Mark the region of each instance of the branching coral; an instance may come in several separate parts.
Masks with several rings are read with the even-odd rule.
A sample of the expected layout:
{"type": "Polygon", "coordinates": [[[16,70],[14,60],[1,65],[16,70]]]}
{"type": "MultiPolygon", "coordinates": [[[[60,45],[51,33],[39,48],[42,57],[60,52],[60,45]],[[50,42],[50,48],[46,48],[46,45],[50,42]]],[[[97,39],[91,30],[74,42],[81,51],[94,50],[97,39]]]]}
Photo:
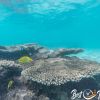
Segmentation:
{"type": "Polygon", "coordinates": [[[100,74],[100,64],[99,64],[95,62],[85,60],[81,60],[77,58],[66,58],[68,59],[60,58],[48,58],[50,59],[41,60],[37,60],[34,65],[23,71],[22,72],[22,77],[27,78],[25,79],[31,80],[36,82],[41,83],[45,85],[60,85],[66,83],[70,81],[79,81],[83,78],[93,77],[95,75],[100,74]]]}
{"type": "Polygon", "coordinates": [[[14,62],[15,61],[4,60],[0,60],[0,67],[20,67],[21,65],[14,62]]]}

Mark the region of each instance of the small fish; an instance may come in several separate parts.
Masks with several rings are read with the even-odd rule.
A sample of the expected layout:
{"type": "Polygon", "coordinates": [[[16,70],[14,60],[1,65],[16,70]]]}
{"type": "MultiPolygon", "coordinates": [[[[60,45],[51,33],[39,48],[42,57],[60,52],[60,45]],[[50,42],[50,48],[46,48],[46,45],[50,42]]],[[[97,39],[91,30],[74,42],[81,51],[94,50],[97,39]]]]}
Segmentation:
{"type": "Polygon", "coordinates": [[[11,79],[8,83],[8,89],[11,89],[14,83],[13,79],[12,81],[11,79]]]}
{"type": "Polygon", "coordinates": [[[20,63],[24,63],[22,64],[26,63],[30,63],[34,60],[33,59],[27,56],[24,56],[18,59],[19,64],[20,63]]]}
{"type": "Polygon", "coordinates": [[[22,47],[20,47],[20,50],[23,51],[25,49],[22,47]]]}
{"type": "Polygon", "coordinates": [[[32,56],[32,53],[29,53],[30,56],[32,56]]]}

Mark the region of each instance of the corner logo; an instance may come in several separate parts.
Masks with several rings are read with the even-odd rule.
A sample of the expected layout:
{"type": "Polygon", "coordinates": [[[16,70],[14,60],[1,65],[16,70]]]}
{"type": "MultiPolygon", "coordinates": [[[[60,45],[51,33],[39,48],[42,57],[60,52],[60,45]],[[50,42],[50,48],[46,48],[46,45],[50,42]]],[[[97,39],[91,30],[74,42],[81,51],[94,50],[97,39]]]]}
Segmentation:
{"type": "Polygon", "coordinates": [[[100,89],[99,91],[93,90],[93,91],[89,89],[83,90],[85,91],[77,92],[77,90],[75,89],[71,91],[72,96],[71,99],[72,100],[74,100],[78,98],[80,99],[83,98],[86,100],[90,100],[96,97],[99,99],[97,100],[100,100],[100,89]]]}

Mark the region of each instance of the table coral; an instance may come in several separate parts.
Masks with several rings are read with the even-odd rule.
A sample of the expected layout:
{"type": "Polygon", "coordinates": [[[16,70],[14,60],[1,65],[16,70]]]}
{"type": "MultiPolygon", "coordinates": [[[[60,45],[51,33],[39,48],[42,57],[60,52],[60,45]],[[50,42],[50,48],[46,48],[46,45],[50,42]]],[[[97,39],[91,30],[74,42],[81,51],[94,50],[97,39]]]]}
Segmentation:
{"type": "Polygon", "coordinates": [[[60,85],[66,83],[70,81],[77,81],[75,82],[82,80],[80,79],[92,77],[95,75],[100,74],[100,64],[98,64],[98,63],[86,60],[84,60],[73,58],[69,59],[71,58],[64,59],[66,58],[48,58],[50,59],[41,60],[37,60],[34,65],[30,67],[25,70],[21,71],[23,72],[21,73],[24,78],[40,83],[46,85],[60,85]]]}

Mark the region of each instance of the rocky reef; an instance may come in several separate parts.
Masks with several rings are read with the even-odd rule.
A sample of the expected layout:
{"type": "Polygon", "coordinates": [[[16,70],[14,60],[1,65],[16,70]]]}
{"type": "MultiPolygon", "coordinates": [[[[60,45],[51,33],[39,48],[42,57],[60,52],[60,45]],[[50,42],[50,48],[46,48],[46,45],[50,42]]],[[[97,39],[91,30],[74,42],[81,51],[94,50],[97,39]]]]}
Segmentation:
{"type": "MultiPolygon", "coordinates": [[[[95,90],[93,89],[99,90],[100,86],[100,64],[94,61],[92,61],[84,59],[77,58],[76,56],[70,56],[72,57],[68,56],[72,54],[82,53],[84,50],[80,48],[67,48],[53,49],[49,49],[39,45],[35,44],[26,44],[24,45],[12,46],[10,47],[0,46],[0,100],[71,100],[71,92],[73,89],[77,89],[78,91],[82,91],[86,89],[88,89],[95,90]],[[21,59],[21,62],[18,61],[18,59],[21,59]]],[[[77,98],[74,100],[86,100],[83,98],[77,98]]],[[[97,100],[97,98],[92,99],[97,100]]]]}
{"type": "Polygon", "coordinates": [[[39,59],[51,57],[51,58],[54,57],[52,58],[56,57],[60,57],[71,54],[76,54],[80,52],[84,51],[84,50],[80,48],[76,49],[72,48],[73,49],[68,48],[70,49],[66,48],[68,49],[65,48],[53,50],[50,50],[46,48],[36,44],[27,44],[25,45],[11,46],[12,47],[7,46],[7,47],[0,46],[0,59],[15,60],[19,59],[20,57],[25,56],[25,55],[30,56],[34,59],[39,59]]]}

